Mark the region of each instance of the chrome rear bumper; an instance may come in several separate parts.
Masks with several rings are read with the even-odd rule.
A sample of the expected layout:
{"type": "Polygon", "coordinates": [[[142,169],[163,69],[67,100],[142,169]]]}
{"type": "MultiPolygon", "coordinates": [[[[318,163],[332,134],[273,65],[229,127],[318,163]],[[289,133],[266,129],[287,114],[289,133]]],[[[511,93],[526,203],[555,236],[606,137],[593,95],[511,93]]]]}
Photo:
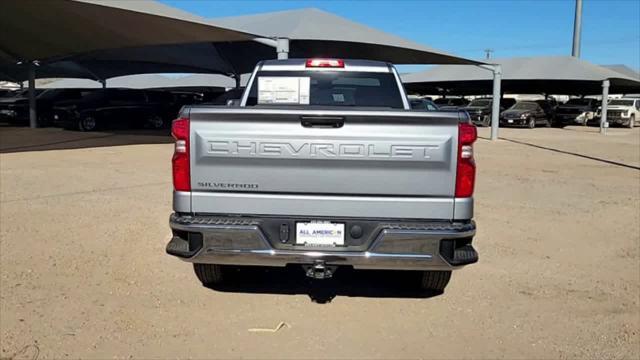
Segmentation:
{"type": "Polygon", "coordinates": [[[474,222],[459,223],[439,222],[405,222],[399,223],[380,220],[370,237],[359,246],[350,246],[318,249],[292,245],[287,247],[273,239],[269,239],[262,227],[266,226],[260,218],[200,217],[174,215],[169,220],[174,235],[167,245],[167,253],[177,256],[188,262],[232,265],[267,266],[281,267],[290,264],[311,264],[321,261],[328,265],[348,265],[358,269],[419,270],[451,270],[478,261],[477,253],[470,244],[475,232],[474,222]]]}

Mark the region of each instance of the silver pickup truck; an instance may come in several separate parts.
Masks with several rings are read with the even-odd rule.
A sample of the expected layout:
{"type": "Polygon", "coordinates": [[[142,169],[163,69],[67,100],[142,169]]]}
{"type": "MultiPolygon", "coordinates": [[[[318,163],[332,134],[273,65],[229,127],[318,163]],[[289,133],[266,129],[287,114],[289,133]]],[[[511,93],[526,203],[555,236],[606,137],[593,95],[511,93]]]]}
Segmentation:
{"type": "Polygon", "coordinates": [[[473,144],[478,134],[465,112],[438,112],[412,111],[396,69],[388,63],[362,60],[316,59],[267,60],[258,64],[239,103],[229,107],[198,105],[184,107],[172,126],[175,148],[173,159],[173,213],[169,220],[173,236],[166,248],[167,252],[194,264],[195,274],[204,285],[220,284],[231,266],[274,266],[301,265],[308,276],[318,279],[331,277],[340,266],[351,266],[356,269],[412,270],[422,272],[420,285],[425,289],[442,291],[450,280],[452,270],[479,260],[472,243],[476,228],[473,219],[473,191],[475,179],[473,144]]]}

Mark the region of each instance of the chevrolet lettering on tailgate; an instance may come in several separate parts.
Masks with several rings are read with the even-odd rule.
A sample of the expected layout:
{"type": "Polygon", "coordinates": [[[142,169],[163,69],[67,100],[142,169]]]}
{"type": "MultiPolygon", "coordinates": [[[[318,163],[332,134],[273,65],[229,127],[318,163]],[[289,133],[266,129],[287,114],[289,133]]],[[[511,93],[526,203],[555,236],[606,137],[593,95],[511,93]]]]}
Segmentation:
{"type": "Polygon", "coordinates": [[[326,158],[336,159],[341,158],[368,158],[376,160],[392,159],[403,160],[419,160],[432,159],[435,155],[438,159],[437,150],[441,149],[442,144],[428,144],[411,142],[395,143],[382,141],[378,143],[330,142],[316,142],[294,141],[287,142],[268,140],[262,141],[240,140],[219,140],[208,140],[208,155],[212,156],[233,157],[276,157],[284,159],[303,158],[315,158],[319,159],[326,158]]]}

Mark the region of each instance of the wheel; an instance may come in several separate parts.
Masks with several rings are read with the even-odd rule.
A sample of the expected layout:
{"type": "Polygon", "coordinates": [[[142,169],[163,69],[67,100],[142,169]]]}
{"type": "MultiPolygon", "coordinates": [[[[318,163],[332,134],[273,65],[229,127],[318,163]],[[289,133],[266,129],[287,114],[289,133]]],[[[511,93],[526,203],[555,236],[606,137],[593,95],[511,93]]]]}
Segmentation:
{"type": "Polygon", "coordinates": [[[212,285],[221,284],[224,279],[223,272],[224,274],[224,266],[220,265],[212,264],[206,264],[194,263],[193,265],[195,274],[203,285],[212,285]]]}
{"type": "Polygon", "coordinates": [[[424,271],[422,275],[421,284],[421,288],[425,290],[437,291],[441,292],[445,289],[447,285],[450,280],[452,272],[450,271],[424,271]]]}
{"type": "Polygon", "coordinates": [[[531,117],[533,118],[530,118],[528,122],[528,126],[530,129],[534,129],[536,126],[535,118],[531,117]]]}
{"type": "Polygon", "coordinates": [[[633,128],[635,124],[635,114],[631,114],[628,125],[626,126],[629,128],[633,128]]]}
{"type": "Polygon", "coordinates": [[[79,129],[82,131],[93,131],[95,130],[97,126],[97,122],[95,117],[91,116],[85,116],[80,119],[79,124],[79,129]]]}
{"type": "Polygon", "coordinates": [[[156,129],[162,129],[164,126],[164,121],[162,117],[157,115],[152,115],[147,119],[147,123],[151,128],[156,129]]]}

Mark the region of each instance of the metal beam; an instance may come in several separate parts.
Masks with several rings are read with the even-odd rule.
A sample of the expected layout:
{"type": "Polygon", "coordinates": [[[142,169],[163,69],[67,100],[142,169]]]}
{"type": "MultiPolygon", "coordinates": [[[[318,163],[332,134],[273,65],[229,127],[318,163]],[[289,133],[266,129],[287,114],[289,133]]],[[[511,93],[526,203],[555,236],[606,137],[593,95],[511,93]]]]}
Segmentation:
{"type": "MultiPolygon", "coordinates": [[[[602,83],[602,89],[603,87],[602,96],[601,114],[600,125],[600,133],[606,135],[607,130],[608,126],[607,115],[608,100],[610,81],[605,79],[602,83]]],[[[586,118],[585,121],[586,123],[586,118]]]]}
{"type": "Polygon", "coordinates": [[[573,42],[572,49],[572,57],[580,57],[581,43],[581,34],[582,4],[582,0],[576,0],[575,14],[574,23],[573,42]]]}
{"type": "Polygon", "coordinates": [[[37,119],[36,99],[35,88],[36,66],[32,61],[28,65],[28,91],[29,113],[29,120],[30,128],[38,128],[37,119]]]}
{"type": "Polygon", "coordinates": [[[277,48],[277,41],[273,39],[267,38],[256,38],[252,40],[254,41],[274,48],[277,48]]]}

